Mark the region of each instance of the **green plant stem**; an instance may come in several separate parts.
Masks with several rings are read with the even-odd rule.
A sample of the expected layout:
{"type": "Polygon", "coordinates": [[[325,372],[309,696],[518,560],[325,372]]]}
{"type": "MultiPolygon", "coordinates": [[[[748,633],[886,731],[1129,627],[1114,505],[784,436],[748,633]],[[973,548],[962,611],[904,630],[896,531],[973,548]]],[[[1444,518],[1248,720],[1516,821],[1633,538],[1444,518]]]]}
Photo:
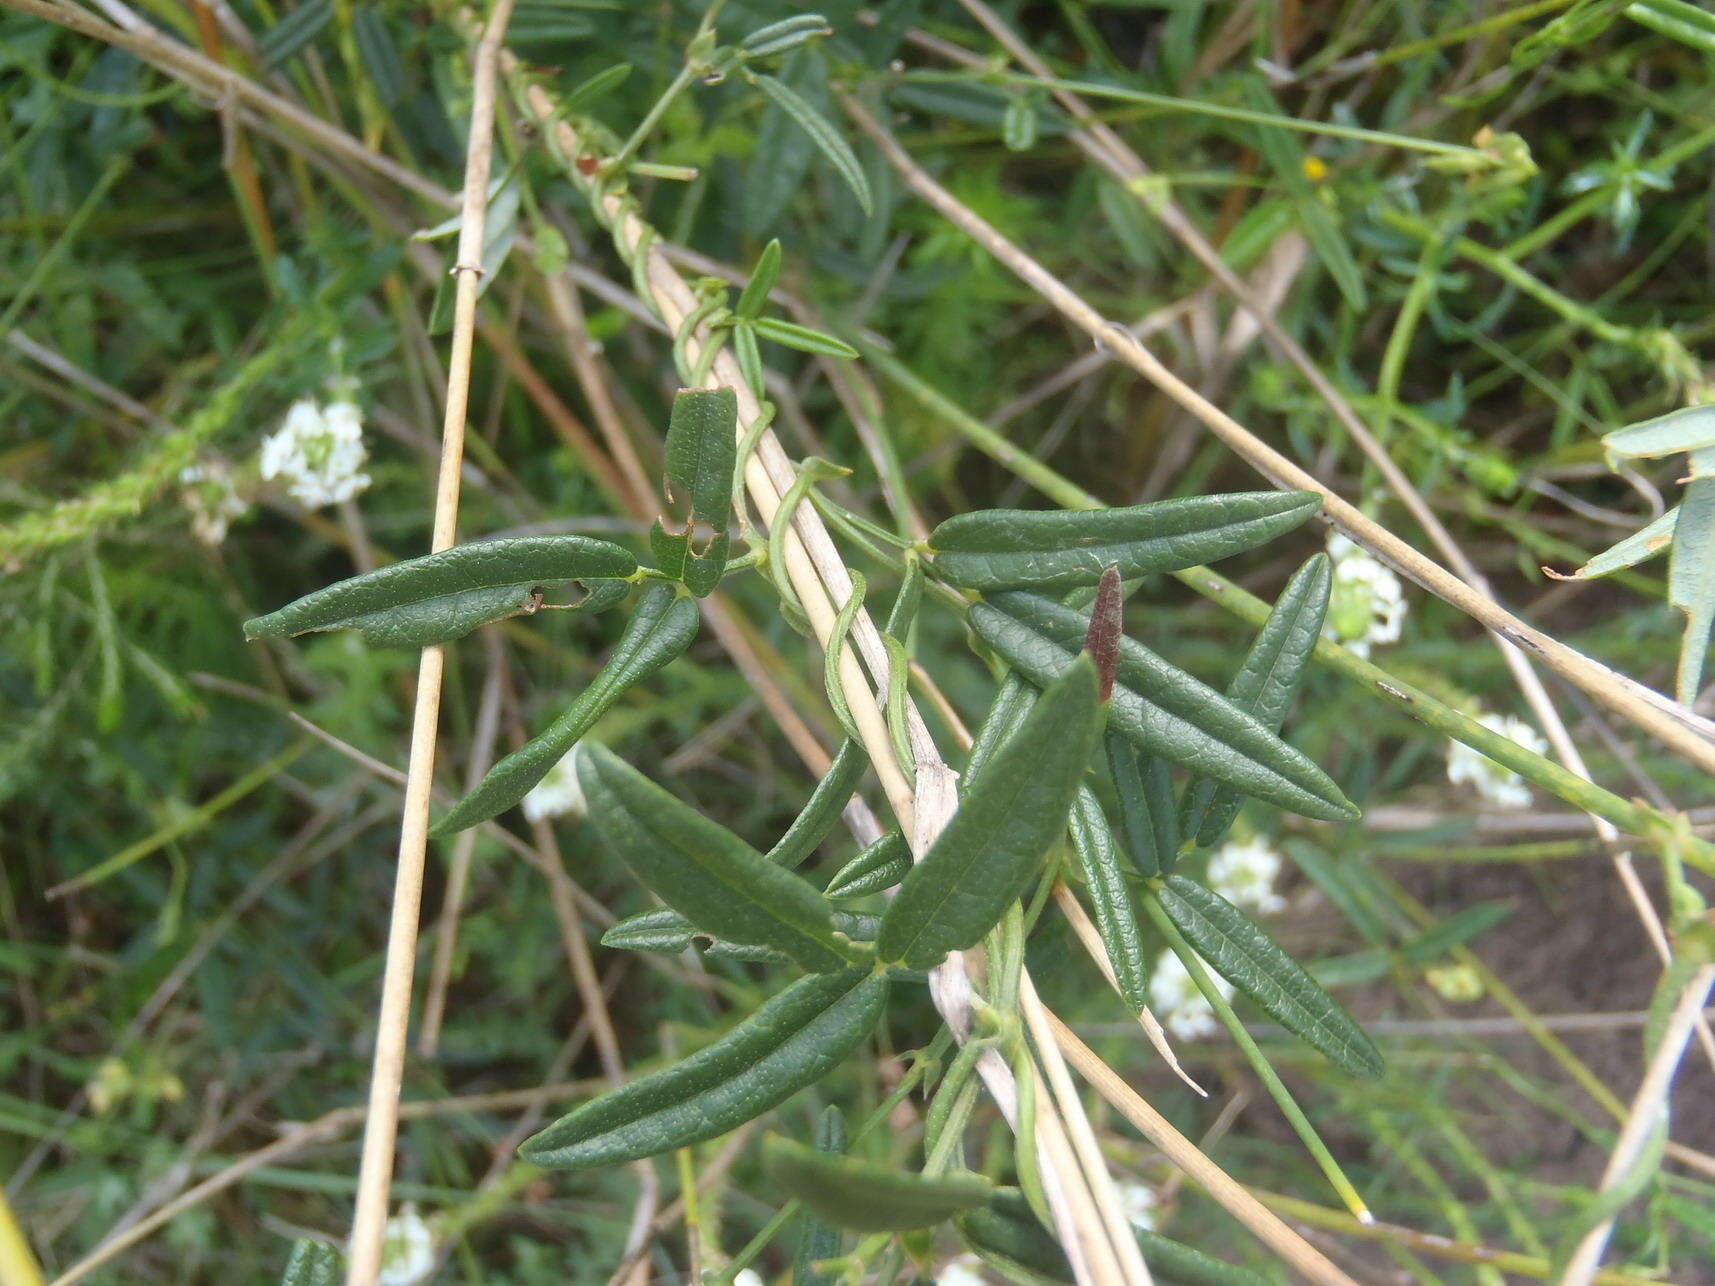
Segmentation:
{"type": "Polygon", "coordinates": [[[1170,919],[1151,889],[1140,899],[1147,915],[1179,959],[1267,1091],[1343,1203],[1364,1224],[1373,1223],[1373,1215],[1233,1009],[1228,1000],[1211,979],[1200,956],[1170,919]]]}
{"type": "MultiPolygon", "coordinates": [[[[1555,762],[1524,747],[1328,639],[1319,640],[1313,655],[1318,661],[1435,730],[1474,749],[1568,803],[1606,819],[1625,832],[1653,842],[1675,824],[1670,816],[1641,803],[1624,799],[1576,775],[1555,762]]],[[[1066,509],[1087,510],[1107,507],[1102,501],[1019,448],[931,387],[891,354],[855,336],[866,360],[977,448],[1066,509]]],[[[1268,618],[1271,606],[1207,567],[1196,566],[1171,574],[1181,583],[1240,618],[1259,626],[1268,618]]],[[[1715,845],[1695,838],[1684,847],[1684,859],[1702,872],[1715,873],[1715,845]]]]}

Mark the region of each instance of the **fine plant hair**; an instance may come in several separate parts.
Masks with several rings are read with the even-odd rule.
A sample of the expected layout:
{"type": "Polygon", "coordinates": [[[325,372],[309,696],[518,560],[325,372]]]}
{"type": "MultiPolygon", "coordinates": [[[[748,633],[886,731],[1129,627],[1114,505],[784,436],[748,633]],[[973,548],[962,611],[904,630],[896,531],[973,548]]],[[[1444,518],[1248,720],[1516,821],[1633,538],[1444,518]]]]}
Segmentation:
{"type": "MultiPolygon", "coordinates": [[[[1145,89],[1086,5],[1049,19],[976,1],[802,9],[761,0],[662,5],[646,38],[635,13],[524,0],[403,12],[313,0],[287,7],[2,0],[12,30],[190,93],[219,116],[221,183],[271,292],[254,336],[200,376],[200,401],[155,408],[81,375],[77,393],[141,435],[119,469],[0,524],[0,565],[35,578],[39,608],[87,624],[99,719],[118,727],[122,668],[146,672],[169,704],[228,699],[294,733],[219,795],[44,888],[53,902],[113,891],[280,785],[314,813],[150,992],[109,1059],[57,1120],[31,1107],[21,1192],[87,1108],[171,1097],[136,1045],[236,922],[384,821],[397,837],[360,977],[380,1001],[347,1071],[358,1106],[321,1108],[202,1180],[191,1154],[51,1278],[66,1284],[123,1267],[180,1217],[342,1135],[339,1219],[246,1261],[287,1284],[380,1282],[417,1191],[440,1203],[430,1270],[481,1277],[490,1232],[532,1204],[577,1201],[623,1212],[540,1279],[738,1281],[749,1271],[799,1286],[927,1281],[950,1261],[1012,1283],[1358,1283],[1395,1269],[1415,1280],[1641,1282],[1709,1252],[1710,1154],[1671,1135],[1675,1078],[1715,1071],[1707,820],[1677,806],[1715,766],[1715,729],[1699,699],[1715,608],[1715,440],[1708,385],[1678,329],[1612,321],[1519,265],[1547,224],[1518,221],[1544,194],[1524,139],[1486,125],[1467,142],[1389,110],[1386,129],[1323,94],[1391,56],[1282,62],[1291,20],[1229,14],[1214,32],[1175,12],[1138,57],[1195,83],[1197,59],[1251,40],[1253,65],[1202,96],[1145,89]],[[1504,370],[1587,344],[1641,365],[1675,404],[1614,415],[1588,458],[1640,489],[1653,462],[1688,460],[1681,498],[1597,552],[1544,533],[1516,538],[1576,594],[1600,578],[1663,598],[1639,680],[1501,595],[1438,491],[1450,473],[1469,514],[1493,515],[1529,492],[1511,453],[1405,400],[1407,354],[1427,326],[1487,355],[1498,343],[1442,306],[1459,272],[1484,272],[1560,319],[1504,370]],[[276,503],[279,521],[345,553],[223,587],[223,648],[247,641],[260,683],[201,673],[196,691],[121,636],[100,549],[234,442],[241,407],[313,387],[292,372],[322,352],[401,374],[415,408],[376,415],[435,477],[408,523],[382,529],[349,500],[320,514],[276,503]],[[1598,857],[1649,975],[1627,1080],[1611,1085],[1481,958],[1514,909],[1491,899],[1441,917],[1425,889],[1367,851],[1457,869],[1443,838],[1486,834],[1457,802],[1412,846],[1385,794],[1442,741],[1477,752],[1556,809],[1554,839],[1487,844],[1507,862],[1598,857]],[[1005,380],[1020,414],[1097,415],[1075,390],[1101,373],[1163,424],[1143,488],[1103,489],[1127,447],[1097,446],[1076,479],[989,412],[970,318],[1076,340],[1085,356],[1005,380]],[[1342,643],[1330,533],[1422,598],[1425,624],[1492,664],[1497,699],[1531,712],[1549,751],[1504,730],[1447,674],[1342,643]],[[1200,180],[1145,163],[1129,125],[1185,117],[1235,147],[1283,209],[1210,238],[1184,202],[1200,180]],[[1497,1162],[1474,1127],[1466,1075],[1557,1117],[1602,1160],[1580,1180],[1497,1162]],[[1052,239],[1086,235],[1133,273],[1184,252],[1215,284],[1143,323],[1052,239]],[[1213,876],[1219,854],[1273,833],[1324,910],[1274,926],[1213,876]],[[1404,279],[1374,381],[1317,357],[1328,330],[1285,320],[1280,299],[1309,271],[1356,343],[1373,300],[1404,279]],[[1032,226],[990,172],[1053,149],[1079,176],[1059,227],[1032,226]],[[455,1119],[511,1112],[456,1201],[415,1174],[455,1119]],[[452,1075],[481,1040],[529,1040],[537,1084],[454,1094],[452,1075]],[[319,184],[363,214],[361,235],[321,229],[330,265],[282,252],[282,213],[320,221],[319,184]],[[1496,1003],[1535,1062],[1522,1071],[1446,1014],[1472,991],[1496,1003]],[[469,995],[461,950],[508,959],[545,1000],[469,995]],[[497,860],[544,884],[509,923],[474,916],[497,860]],[[694,773],[742,728],[767,749],[719,793],[694,773]],[[392,705],[386,740],[327,697],[344,680],[392,705]],[[1364,173],[1369,210],[1341,209],[1326,157],[1364,173]],[[916,474],[959,452],[982,458],[981,486],[916,474]],[[1280,292],[1243,239],[1291,241],[1280,292]],[[313,791],[293,774],[313,751],[353,778],[313,791]],[[1164,1009],[1162,980],[1181,976],[1201,1034],[1164,1009]],[[1135,1209],[1141,1173],[1176,1217],[1159,1230],[1135,1209]],[[362,308],[372,351],[346,353],[339,318],[362,308]],[[1183,308],[1200,380],[1165,345],[1183,308]],[[756,144],[742,172],[727,154],[735,119],[756,144]],[[1236,367],[1280,361],[1229,400],[1236,367]],[[577,805],[558,825],[542,811],[550,787],[577,805]],[[638,66],[602,51],[620,37],[655,60],[638,66]],[[917,361],[943,344],[977,373],[917,361]],[[552,434],[531,459],[505,427],[552,434]],[[975,138],[985,170],[948,163],[975,138]],[[1380,764],[1383,733],[1416,748],[1380,764]],[[1419,1197],[1382,1205],[1403,1173],[1419,1197]],[[1664,584],[1636,570],[1667,552],[1664,584]]],[[[1579,3],[1497,10],[1428,39],[1430,50],[1531,26],[1491,75],[1544,79],[1621,18],[1579,3]]],[[[0,1201],[0,1280],[33,1286],[49,1245],[0,1201]]],[[[1657,0],[1623,21],[1707,57],[1715,24],[1657,0]]],[[[126,155],[92,178],[63,244],[127,181],[126,155]]],[[[131,81],[97,79],[77,92],[113,113],[151,105],[131,81]]],[[[66,361],[11,324],[0,325],[16,361],[55,371],[66,361]]],[[[502,1273],[546,1264],[552,1237],[513,1236],[502,1273]]],[[[212,1106],[198,1152],[254,1109],[212,1106]]],[[[55,617],[32,645],[38,688],[54,669],[55,617]]],[[[20,44],[44,95],[63,77],[20,44]]]]}

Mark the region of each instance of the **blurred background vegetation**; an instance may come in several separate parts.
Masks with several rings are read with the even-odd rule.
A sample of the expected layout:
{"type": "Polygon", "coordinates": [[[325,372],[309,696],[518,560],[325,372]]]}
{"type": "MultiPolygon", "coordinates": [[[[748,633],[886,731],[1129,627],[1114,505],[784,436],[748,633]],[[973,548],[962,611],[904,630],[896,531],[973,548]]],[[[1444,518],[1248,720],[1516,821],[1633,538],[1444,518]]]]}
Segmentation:
{"type": "MultiPolygon", "coordinates": [[[[239,622],[341,576],[427,547],[443,375],[447,241],[410,239],[444,220],[462,172],[469,41],[447,5],[151,1],[90,7],[214,55],[391,166],[33,14],[0,13],[0,1013],[0,1171],[49,1273],[300,1123],[360,1102],[368,1071],[415,658],[337,634],[247,647],[239,622]],[[368,486],[327,505],[263,475],[262,443],[302,399],[360,409],[368,486]]],[[[1163,97],[1089,99],[1158,176],[1128,191],[1073,146],[1068,119],[954,0],[828,2],[831,37],[789,55],[778,74],[837,122],[830,82],[857,88],[924,167],[1113,318],[1145,322],[1153,348],[1224,409],[1414,543],[1421,535],[1321,402],[1148,210],[1169,192],[1362,415],[1504,598],[1535,624],[1649,685],[1670,691],[1678,629],[1657,564],[1592,584],[1553,581],[1674,503],[1678,460],[1617,474],[1602,461],[1601,433],[1709,395],[1700,358],[1712,339],[1715,19],[1670,1],[1063,0],[998,7],[1058,76],[1163,97]],[[1282,131],[1210,107],[1381,132],[1282,131]]],[[[1292,735],[1369,814],[1343,828],[1247,810],[1240,831],[1286,858],[1274,931],[1371,1025],[1395,1075],[1365,1086],[1260,1035],[1384,1222],[1516,1252],[1540,1269],[1589,1205],[1616,1123],[1590,1087],[1629,1098],[1657,962],[1584,817],[1540,792],[1506,803],[1448,775],[1448,743],[1325,670],[1312,673],[1292,735]]],[[[1109,504],[1259,486],[1254,474],[905,190],[873,147],[842,123],[875,197],[868,216],[811,141],[737,76],[679,96],[645,146],[644,208],[697,272],[745,275],[769,237],[782,240],[791,317],[883,346],[907,372],[1109,504]]],[[[614,423],[652,481],[675,375],[602,231],[508,102],[496,157],[507,203],[484,300],[461,526],[467,535],[586,530],[638,543],[648,525],[602,425],[614,423]]],[[[547,827],[477,832],[438,1048],[407,1068],[407,1100],[483,1095],[600,1076],[567,958],[568,935],[587,934],[629,1066],[698,1040],[771,986],[752,965],[617,953],[594,944],[606,924],[647,904],[571,813],[547,827]],[[577,883],[570,915],[551,913],[544,862],[577,883]]],[[[437,1229],[440,1282],[604,1281],[619,1260],[636,1191],[631,1171],[545,1179],[510,1166],[519,1103],[408,1119],[395,1189],[437,1229]]],[[[1214,1094],[1197,1100],[1162,1066],[1056,920],[1036,934],[1032,966],[1047,995],[1136,1086],[1243,1181],[1299,1200],[1287,1216],[1362,1281],[1511,1281],[1388,1232],[1358,1237],[1226,1041],[1194,1038],[1181,1055],[1214,1094]]],[[[866,434],[884,436],[927,523],[979,506],[1043,504],[883,364],[830,362],[765,343],[788,449],[851,467],[829,494],[890,522],[866,434]]],[[[627,697],[598,737],[755,842],[777,835],[813,784],[725,649],[707,632],[684,662],[627,697]]],[[[276,1281],[294,1236],[346,1230],[358,1135],[353,1117],[194,1205],[91,1282],[276,1281]]],[[[624,138],[679,70],[701,3],[525,0],[508,45],[564,93],[622,61],[632,72],[578,106],[624,138]]],[[[489,684],[502,747],[552,718],[603,657],[613,622],[547,612],[459,645],[444,700],[442,788],[460,792],[489,684]]],[[[1715,1282],[1715,1078],[1694,1047],[1675,1098],[1674,1138],[1699,1160],[1672,1157],[1619,1226],[1614,1257],[1636,1278],[1715,1282]]],[[[1525,713],[1498,654],[1470,621],[1407,585],[1401,633],[1371,659],[1469,713],[1525,713]]],[[[1714,820],[1706,779],[1555,690],[1597,782],[1714,820]]],[[[1131,631],[1193,674],[1224,686],[1249,632],[1166,580],[1132,601],[1131,631]]],[[[1115,1166],[1152,1195],[1155,1225],[1266,1274],[1283,1271],[1118,1122],[1115,1166]]],[[[835,742],[811,650],[753,583],[731,596],[732,620],[825,746],[835,742]]],[[[735,1253],[779,1203],[744,1152],[699,1204],[705,1243],[735,1253]]],[[[971,721],[992,689],[948,618],[927,613],[918,656],[971,721]]],[[[1268,598],[1321,539],[1310,531],[1222,570],[1268,598]]],[[[898,1063],[835,1076],[807,1098],[873,1104],[898,1063]]],[[[926,999],[896,1004],[883,1053],[918,1048],[937,1025],[926,999]]],[[[427,989],[452,840],[432,853],[419,995],[427,989]]],[[[736,37],[797,7],[729,0],[718,26],[736,37]]],[[[655,1280],[683,1280],[684,1232],[669,1226],[652,1248],[655,1280]]],[[[790,1252],[771,1248],[757,1265],[773,1281],[790,1252]]],[[[802,1133],[814,1103],[782,1113],[802,1133]]]]}

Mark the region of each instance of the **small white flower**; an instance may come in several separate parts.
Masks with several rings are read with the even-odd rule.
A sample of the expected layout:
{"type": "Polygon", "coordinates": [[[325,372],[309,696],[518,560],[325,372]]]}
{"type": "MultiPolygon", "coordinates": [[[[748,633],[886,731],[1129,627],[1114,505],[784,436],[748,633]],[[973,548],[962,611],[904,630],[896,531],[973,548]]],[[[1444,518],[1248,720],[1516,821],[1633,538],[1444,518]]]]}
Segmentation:
{"type": "Polygon", "coordinates": [[[763,1278],[753,1269],[747,1268],[740,1271],[733,1279],[732,1286],[765,1286],[763,1278]]]}
{"type": "Polygon", "coordinates": [[[281,428],[263,442],[259,468],[264,479],[284,478],[290,496],[312,509],[350,499],[368,487],[372,479],[361,469],[367,459],[359,407],[348,401],[333,402],[324,410],[308,398],[294,404],[281,428]]]}
{"type": "MultiPolygon", "coordinates": [[[[1468,783],[1483,797],[1503,808],[1524,808],[1532,802],[1529,787],[1520,776],[1461,742],[1450,740],[1448,750],[1448,778],[1453,784],[1468,783]]],[[[1548,753],[1548,743],[1530,724],[1514,716],[1485,713],[1476,718],[1480,724],[1539,755],[1548,753]]]]}
{"type": "Polygon", "coordinates": [[[987,1279],[981,1273],[981,1261],[974,1256],[966,1255],[950,1261],[941,1268],[935,1279],[935,1286],[986,1286],[987,1279]]]}
{"type": "Polygon", "coordinates": [[[388,1220],[385,1226],[381,1269],[377,1280],[381,1286],[415,1286],[424,1281],[433,1270],[437,1254],[436,1238],[432,1229],[411,1204],[405,1204],[399,1214],[388,1220]]]}
{"type": "Polygon", "coordinates": [[[1372,645],[1398,642],[1407,605],[1400,580],[1394,572],[1346,537],[1338,533],[1331,534],[1327,549],[1333,561],[1331,594],[1324,634],[1359,656],[1368,658],[1372,645]]]}
{"type": "Polygon", "coordinates": [[[577,762],[582,741],[573,746],[524,797],[521,807],[527,819],[533,822],[569,814],[575,817],[583,817],[587,812],[587,802],[577,774],[577,762]]]}
{"type": "MultiPolygon", "coordinates": [[[[1149,980],[1150,1006],[1166,1029],[1178,1038],[1187,1040],[1213,1034],[1220,1028],[1212,1007],[1176,954],[1168,949],[1158,960],[1149,980]]],[[[1232,985],[1217,975],[1211,975],[1214,983],[1223,996],[1231,996],[1232,985]]]]}
{"type": "Polygon", "coordinates": [[[1124,1216],[1134,1228],[1145,1231],[1155,1231],[1155,1214],[1158,1204],[1158,1197],[1155,1191],[1145,1184],[1130,1182],[1119,1184],[1117,1193],[1124,1216]]]}
{"type": "Polygon", "coordinates": [[[1231,841],[1222,846],[1211,859],[1208,870],[1209,887],[1233,904],[1263,914],[1271,914],[1284,909],[1286,903],[1274,890],[1282,865],[1282,855],[1274,849],[1267,838],[1260,837],[1247,841],[1231,841]]]}
{"type": "Polygon", "coordinates": [[[238,495],[230,471],[223,462],[211,460],[189,465],[180,470],[181,500],[191,517],[192,532],[200,542],[212,547],[223,543],[233,520],[243,515],[249,508],[248,502],[238,495]]]}

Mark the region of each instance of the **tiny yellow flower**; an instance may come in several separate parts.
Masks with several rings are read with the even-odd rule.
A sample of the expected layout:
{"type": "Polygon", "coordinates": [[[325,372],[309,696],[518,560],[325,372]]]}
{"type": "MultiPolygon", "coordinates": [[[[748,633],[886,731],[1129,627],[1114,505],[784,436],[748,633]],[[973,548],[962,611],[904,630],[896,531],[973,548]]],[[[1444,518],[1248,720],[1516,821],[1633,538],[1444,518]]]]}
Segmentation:
{"type": "Polygon", "coordinates": [[[1444,999],[1451,1002],[1472,1002],[1482,998],[1485,989],[1481,978],[1475,968],[1467,964],[1455,964],[1427,969],[1425,978],[1433,989],[1444,999]]]}
{"type": "Polygon", "coordinates": [[[1329,171],[1327,165],[1318,157],[1308,155],[1303,158],[1302,168],[1304,176],[1313,183],[1321,183],[1328,177],[1329,171]]]}

